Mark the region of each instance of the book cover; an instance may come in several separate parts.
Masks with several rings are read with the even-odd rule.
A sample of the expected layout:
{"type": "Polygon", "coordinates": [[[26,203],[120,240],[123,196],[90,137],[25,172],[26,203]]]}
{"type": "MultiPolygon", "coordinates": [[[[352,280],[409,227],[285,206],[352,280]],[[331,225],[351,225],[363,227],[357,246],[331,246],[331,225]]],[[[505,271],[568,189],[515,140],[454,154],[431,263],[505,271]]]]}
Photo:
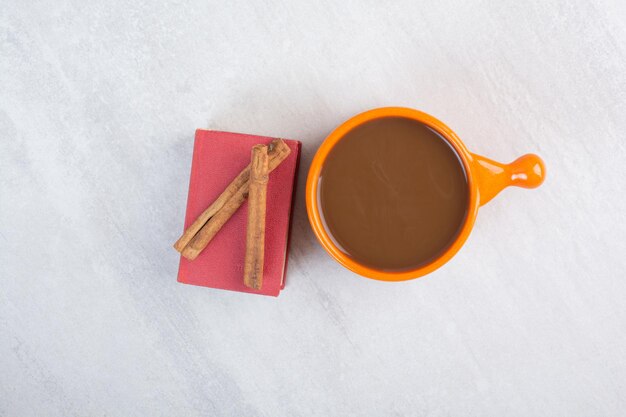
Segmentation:
{"type": "MultiPolygon", "coordinates": [[[[205,249],[195,260],[191,261],[181,256],[178,275],[178,281],[182,283],[249,293],[277,296],[283,287],[286,269],[292,201],[294,193],[301,145],[300,141],[283,139],[293,152],[270,174],[267,190],[266,228],[265,243],[264,275],[262,288],[258,291],[245,287],[243,283],[243,274],[245,251],[247,214],[248,205],[246,201],[222,228],[205,249]]],[[[251,149],[254,144],[269,144],[275,138],[260,136],[208,130],[197,130],[195,138],[185,222],[185,229],[217,198],[230,183],[250,162],[251,149]]]]}

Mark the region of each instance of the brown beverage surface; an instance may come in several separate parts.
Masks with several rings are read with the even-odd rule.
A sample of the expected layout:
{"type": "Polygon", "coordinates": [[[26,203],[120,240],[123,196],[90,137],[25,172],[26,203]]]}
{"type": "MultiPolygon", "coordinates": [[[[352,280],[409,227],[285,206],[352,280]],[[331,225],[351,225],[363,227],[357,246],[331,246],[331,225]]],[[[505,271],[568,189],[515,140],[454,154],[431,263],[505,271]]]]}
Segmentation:
{"type": "Polygon", "coordinates": [[[357,127],[345,135],[332,149],[323,165],[319,195],[322,214],[328,232],[344,251],[357,262],[381,270],[400,271],[419,267],[435,259],[452,244],[460,231],[466,216],[468,203],[468,186],[464,167],[456,152],[445,139],[425,125],[413,120],[399,117],[389,117],[371,121],[357,127]]]}

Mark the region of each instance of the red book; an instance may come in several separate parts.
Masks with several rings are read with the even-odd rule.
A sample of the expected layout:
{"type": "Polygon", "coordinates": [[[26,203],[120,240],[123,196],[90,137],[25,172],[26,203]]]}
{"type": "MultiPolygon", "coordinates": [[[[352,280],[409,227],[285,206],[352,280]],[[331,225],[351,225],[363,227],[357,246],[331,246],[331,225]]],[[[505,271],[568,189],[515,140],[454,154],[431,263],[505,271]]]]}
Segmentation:
{"type": "MultiPolygon", "coordinates": [[[[192,262],[181,256],[178,275],[178,282],[208,287],[266,295],[277,296],[284,285],[292,203],[301,145],[300,141],[283,139],[293,152],[268,176],[264,270],[262,288],[258,292],[243,285],[243,275],[246,240],[246,229],[248,205],[246,201],[222,228],[199,256],[192,262]]],[[[254,144],[269,144],[275,138],[216,131],[196,130],[185,223],[185,229],[217,198],[238,174],[250,163],[251,149],[254,144]]]]}

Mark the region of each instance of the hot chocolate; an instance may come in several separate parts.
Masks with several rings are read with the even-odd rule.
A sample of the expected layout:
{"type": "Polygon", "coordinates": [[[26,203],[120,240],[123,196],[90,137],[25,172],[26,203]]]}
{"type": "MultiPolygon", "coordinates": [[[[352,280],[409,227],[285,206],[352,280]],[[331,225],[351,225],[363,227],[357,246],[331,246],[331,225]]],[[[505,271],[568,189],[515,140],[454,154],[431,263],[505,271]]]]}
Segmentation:
{"type": "Polygon", "coordinates": [[[420,267],[434,260],[454,242],[466,218],[468,205],[468,182],[463,163],[454,149],[442,136],[426,125],[411,119],[399,117],[384,117],[359,125],[349,132],[333,147],[323,165],[319,189],[320,206],[326,229],[338,246],[357,262],[375,269],[390,271],[400,271],[420,267]]]}

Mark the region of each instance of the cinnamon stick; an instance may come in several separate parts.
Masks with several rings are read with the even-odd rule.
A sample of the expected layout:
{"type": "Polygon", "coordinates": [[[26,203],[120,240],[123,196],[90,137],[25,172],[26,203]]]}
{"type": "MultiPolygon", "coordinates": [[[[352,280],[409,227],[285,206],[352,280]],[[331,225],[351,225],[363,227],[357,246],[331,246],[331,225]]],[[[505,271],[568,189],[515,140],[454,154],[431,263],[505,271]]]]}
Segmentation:
{"type": "MultiPolygon", "coordinates": [[[[249,187],[249,183],[245,182],[226,202],[200,229],[184,248],[180,254],[190,260],[194,260],[213,238],[241,205],[245,200],[248,194],[249,187]]],[[[271,144],[275,143],[274,148],[268,151],[274,154],[269,160],[268,165],[268,171],[271,172],[290,154],[291,150],[282,140],[279,139],[271,144]]]]}
{"type": "MultiPolygon", "coordinates": [[[[182,235],[173,246],[177,251],[182,253],[184,249],[205,224],[211,219],[242,186],[248,182],[250,175],[250,165],[247,165],[227,187],[217,199],[186,229],[182,235]]],[[[269,144],[268,154],[271,160],[277,157],[279,153],[285,152],[285,147],[288,151],[288,146],[280,139],[276,139],[269,144]]]]}
{"type": "Polygon", "coordinates": [[[263,278],[265,227],[266,205],[266,196],[268,177],[268,162],[267,147],[264,145],[257,145],[252,148],[251,157],[248,202],[248,210],[246,240],[246,249],[244,269],[244,285],[257,290],[261,289],[263,278]]]}

